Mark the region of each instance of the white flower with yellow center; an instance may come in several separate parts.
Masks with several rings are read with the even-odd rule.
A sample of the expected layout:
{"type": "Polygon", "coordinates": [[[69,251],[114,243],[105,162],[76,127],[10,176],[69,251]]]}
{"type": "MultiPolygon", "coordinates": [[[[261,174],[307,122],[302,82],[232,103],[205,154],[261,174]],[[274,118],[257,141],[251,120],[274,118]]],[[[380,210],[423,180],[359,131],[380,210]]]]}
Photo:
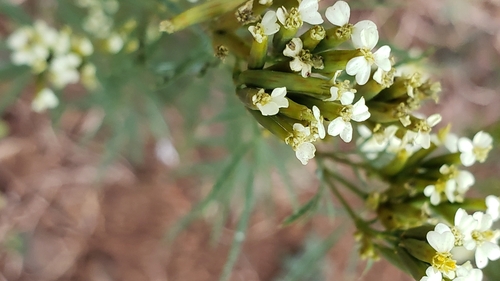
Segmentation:
{"type": "Polygon", "coordinates": [[[278,32],[280,27],[277,23],[277,19],[276,14],[274,11],[268,11],[263,17],[260,23],[258,23],[254,26],[249,26],[248,29],[254,38],[257,42],[262,43],[265,36],[269,36],[278,32]]]}
{"type": "Polygon", "coordinates": [[[283,26],[288,29],[293,28],[300,28],[304,22],[308,23],[312,25],[317,25],[323,23],[323,20],[320,13],[318,11],[319,5],[317,0],[304,0],[300,2],[298,9],[294,7],[287,11],[285,7],[278,8],[276,14],[278,19],[283,26]]]}
{"type": "Polygon", "coordinates": [[[366,84],[371,74],[371,68],[374,64],[384,71],[390,71],[392,67],[390,59],[389,59],[391,50],[389,46],[385,45],[380,48],[375,52],[371,52],[378,42],[379,37],[377,28],[374,26],[373,22],[366,21],[362,21],[357,24],[359,26],[353,30],[352,39],[354,47],[360,50],[362,54],[349,60],[346,66],[346,71],[350,76],[355,76],[356,82],[360,85],[366,84]]]}
{"type": "Polygon", "coordinates": [[[415,131],[407,131],[407,137],[412,140],[414,144],[419,145],[426,150],[430,147],[431,139],[430,133],[433,127],[439,123],[442,119],[441,114],[433,114],[426,119],[418,121],[415,125],[415,131]]]}
{"type": "Polygon", "coordinates": [[[302,77],[306,78],[310,76],[313,67],[317,69],[321,69],[324,67],[323,62],[321,57],[312,54],[307,50],[303,49],[303,44],[300,38],[293,38],[286,46],[282,54],[293,59],[289,64],[292,71],[301,72],[302,77]]]}
{"type": "Polygon", "coordinates": [[[475,244],[472,238],[472,232],[477,226],[478,222],[462,208],[459,208],[455,214],[454,221],[454,225],[451,230],[455,237],[455,246],[459,247],[462,246],[468,250],[472,250],[475,244]]]}
{"type": "Polygon", "coordinates": [[[285,143],[289,144],[295,152],[298,160],[304,165],[306,165],[310,159],[314,158],[316,149],[312,142],[316,140],[316,137],[312,134],[310,126],[305,126],[299,123],[295,123],[293,126],[293,135],[286,139],[285,143]]]}
{"type": "Polygon", "coordinates": [[[361,122],[367,120],[370,116],[368,108],[365,104],[365,100],[362,96],[361,99],[353,105],[345,105],[340,112],[340,116],[331,121],[328,127],[328,134],[332,136],[336,136],[340,135],[341,139],[345,142],[350,142],[352,139],[353,128],[350,122],[352,120],[357,122],[361,122]]]}
{"type": "Polygon", "coordinates": [[[470,166],[477,161],[483,163],[486,159],[490,150],[492,149],[492,144],[493,140],[491,136],[487,133],[480,131],[474,137],[472,141],[470,139],[463,137],[458,140],[458,149],[461,153],[460,157],[463,165],[466,166],[470,166]]]}
{"type": "Polygon", "coordinates": [[[356,91],[357,90],[350,88],[350,83],[347,79],[343,82],[336,82],[338,75],[340,75],[341,71],[337,71],[334,76],[332,80],[334,84],[335,85],[330,88],[330,91],[331,97],[325,100],[326,101],[332,101],[339,100],[343,106],[344,105],[352,104],[356,91]]]}
{"type": "Polygon", "coordinates": [[[447,228],[441,225],[437,225],[434,231],[429,231],[426,236],[427,240],[430,245],[436,252],[432,259],[431,263],[432,267],[441,272],[446,278],[452,279],[455,277],[456,261],[452,258],[452,254],[449,252],[454,248],[455,242],[455,238],[452,232],[447,228]]]}
{"type": "Polygon", "coordinates": [[[271,95],[265,93],[264,89],[262,89],[256,94],[252,97],[252,101],[255,106],[261,111],[262,115],[266,116],[270,116],[278,114],[280,108],[287,108],[289,105],[289,103],[285,96],[286,96],[286,87],[282,87],[280,88],[276,88],[272,91],[271,95]]]}
{"type": "Polygon", "coordinates": [[[57,97],[52,90],[48,88],[44,88],[39,92],[35,95],[35,97],[32,102],[31,106],[33,111],[40,113],[45,111],[45,110],[54,108],[58,106],[59,102],[58,98],[57,97]]]}
{"type": "Polygon", "coordinates": [[[488,210],[485,212],[491,216],[493,221],[497,221],[500,217],[500,199],[498,196],[490,195],[486,197],[485,202],[488,210]]]}
{"type": "Polygon", "coordinates": [[[500,248],[498,244],[498,239],[500,238],[500,234],[498,230],[494,231],[490,229],[492,228],[493,220],[489,214],[485,214],[481,212],[477,212],[473,214],[473,218],[477,220],[477,224],[476,228],[472,231],[471,235],[474,243],[476,244],[471,247],[476,249],[475,254],[475,262],[478,268],[483,268],[487,265],[489,260],[496,260],[500,258],[500,248]]]}
{"type": "Polygon", "coordinates": [[[442,175],[437,181],[434,185],[428,185],[424,190],[424,194],[428,197],[430,197],[431,204],[436,205],[440,204],[441,198],[441,194],[444,193],[450,203],[463,201],[463,196],[474,183],[475,181],[474,177],[471,172],[458,170],[455,166],[449,166],[445,164],[439,170],[442,175]]]}

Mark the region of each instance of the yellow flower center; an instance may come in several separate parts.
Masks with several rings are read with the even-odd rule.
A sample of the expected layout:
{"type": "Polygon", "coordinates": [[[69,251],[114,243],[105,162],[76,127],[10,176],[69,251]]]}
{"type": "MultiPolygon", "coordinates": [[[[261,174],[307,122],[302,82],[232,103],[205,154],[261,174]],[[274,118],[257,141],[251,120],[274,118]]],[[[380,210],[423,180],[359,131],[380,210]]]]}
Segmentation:
{"type": "Polygon", "coordinates": [[[269,94],[265,93],[263,89],[262,88],[259,92],[252,97],[252,101],[254,105],[260,104],[262,106],[267,104],[272,101],[272,97],[269,94]]]}
{"type": "Polygon", "coordinates": [[[432,266],[438,270],[444,273],[446,273],[457,270],[456,269],[456,261],[452,259],[452,257],[450,253],[438,253],[440,252],[436,253],[432,259],[432,266]]]}
{"type": "Polygon", "coordinates": [[[351,36],[353,28],[353,25],[349,23],[348,23],[340,27],[339,26],[335,32],[337,39],[343,40],[347,40],[351,36]]]}
{"type": "Polygon", "coordinates": [[[343,121],[348,122],[351,120],[352,116],[352,105],[345,105],[340,112],[340,117],[342,117],[343,121]]]}
{"type": "Polygon", "coordinates": [[[474,146],[473,150],[474,156],[475,154],[477,161],[483,163],[486,159],[487,157],[489,152],[492,148],[491,144],[490,146],[486,147],[478,147],[474,146]]]}
{"type": "Polygon", "coordinates": [[[297,29],[301,27],[303,23],[303,22],[300,16],[299,12],[297,8],[293,7],[290,11],[287,18],[286,18],[284,26],[287,29],[297,29]]]}
{"type": "Polygon", "coordinates": [[[369,64],[370,65],[374,64],[375,62],[375,60],[372,51],[365,48],[361,48],[360,50],[362,54],[369,64]]]}

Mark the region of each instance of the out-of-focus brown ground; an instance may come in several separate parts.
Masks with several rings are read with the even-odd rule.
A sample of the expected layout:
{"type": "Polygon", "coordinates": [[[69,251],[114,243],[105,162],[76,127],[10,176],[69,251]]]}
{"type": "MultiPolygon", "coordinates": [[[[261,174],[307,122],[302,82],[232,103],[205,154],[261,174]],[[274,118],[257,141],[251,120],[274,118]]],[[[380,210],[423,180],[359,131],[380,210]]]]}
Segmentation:
{"type": "MultiPolygon", "coordinates": [[[[226,225],[221,239],[212,245],[210,239],[211,227],[208,220],[198,220],[182,233],[172,245],[164,241],[165,231],[190,210],[198,198],[189,187],[203,184],[194,179],[173,179],[168,168],[157,161],[151,148],[146,148],[146,165],[133,167],[123,159],[118,159],[103,171],[98,147],[79,145],[75,137],[83,127],[82,122],[92,123],[93,113],[87,115],[68,111],[59,130],[53,130],[47,116],[31,113],[28,101],[18,101],[2,118],[8,122],[11,131],[9,136],[0,140],[0,243],[0,281],[9,280],[130,280],[209,281],[218,279],[226,259],[234,231],[234,219],[226,225]],[[6,245],[23,245],[19,252],[9,249],[6,245]]],[[[443,115],[445,122],[454,121],[454,132],[494,124],[499,118],[498,76],[500,45],[500,8],[495,2],[481,1],[430,1],[422,0],[405,2],[363,13],[361,18],[371,18],[380,26],[381,36],[403,48],[437,46],[436,58],[439,62],[444,92],[440,104],[432,108],[443,115]]],[[[285,196],[277,195],[275,218],[270,219],[259,207],[253,214],[242,252],[235,266],[231,280],[273,280],[281,271],[284,257],[300,251],[306,236],[312,229],[324,236],[338,227],[350,228],[350,225],[339,225],[342,220],[331,221],[321,216],[308,223],[285,228],[277,226],[292,211],[285,196]]],[[[351,275],[348,260],[355,248],[352,235],[344,235],[327,257],[328,268],[324,273],[327,280],[412,280],[385,262],[379,262],[365,275],[361,276],[362,265],[351,275]]],[[[302,195],[304,200],[311,196],[315,190],[304,190],[302,195]]]]}

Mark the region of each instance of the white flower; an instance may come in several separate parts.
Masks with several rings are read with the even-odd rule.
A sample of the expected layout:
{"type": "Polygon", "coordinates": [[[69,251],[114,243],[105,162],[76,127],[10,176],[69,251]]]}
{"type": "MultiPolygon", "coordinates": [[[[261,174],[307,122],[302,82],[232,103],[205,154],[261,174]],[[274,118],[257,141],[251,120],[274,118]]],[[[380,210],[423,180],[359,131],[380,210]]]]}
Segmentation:
{"type": "Polygon", "coordinates": [[[303,44],[300,38],[293,38],[286,46],[282,54],[293,59],[289,64],[292,71],[301,72],[302,77],[306,78],[310,76],[312,68],[321,69],[323,68],[323,62],[321,57],[313,55],[307,50],[303,49],[303,44]]]}
{"type": "Polygon", "coordinates": [[[71,40],[72,48],[79,54],[83,56],[89,56],[93,53],[94,49],[92,44],[90,40],[88,38],[84,37],[73,37],[71,40]]]}
{"type": "Polygon", "coordinates": [[[438,224],[434,231],[429,231],[427,234],[427,240],[431,247],[435,249],[436,253],[432,260],[432,266],[436,269],[440,271],[446,278],[452,279],[455,277],[456,261],[452,259],[452,256],[450,252],[453,248],[455,243],[455,238],[453,234],[448,227],[442,224],[438,224]]]}
{"type": "Polygon", "coordinates": [[[328,129],[328,134],[332,136],[340,135],[341,139],[346,142],[350,142],[352,139],[352,132],[353,130],[350,121],[353,120],[357,122],[361,122],[366,120],[371,116],[365,103],[364,97],[361,97],[361,99],[353,105],[348,105],[344,106],[340,113],[340,116],[336,118],[329,124],[328,129]]]}
{"type": "Polygon", "coordinates": [[[306,165],[310,159],[314,158],[316,149],[314,145],[312,143],[308,142],[304,142],[299,145],[295,151],[297,159],[304,165],[306,165]]]}
{"type": "Polygon", "coordinates": [[[474,247],[474,242],[472,239],[472,232],[477,226],[478,221],[474,219],[472,215],[467,214],[466,210],[459,208],[455,214],[454,221],[454,226],[452,230],[455,236],[455,246],[463,246],[468,250],[472,250],[474,247]]]}
{"type": "Polygon", "coordinates": [[[297,159],[304,165],[306,165],[310,159],[314,158],[316,149],[312,142],[315,141],[315,138],[311,131],[311,128],[307,126],[307,127],[299,123],[295,123],[293,126],[293,135],[286,139],[285,142],[291,146],[295,150],[297,159]]]}
{"type": "Polygon", "coordinates": [[[346,71],[350,76],[355,76],[357,84],[362,85],[367,83],[371,73],[371,66],[374,64],[384,71],[390,71],[392,66],[389,58],[391,49],[388,45],[383,46],[373,53],[371,50],[375,47],[378,42],[378,29],[370,27],[370,24],[360,22],[361,26],[369,26],[361,29],[356,29],[356,24],[353,33],[352,38],[355,48],[360,49],[362,56],[355,57],[349,60],[346,66],[346,71]],[[360,30],[358,36],[357,30],[360,30]]]}
{"type": "Polygon", "coordinates": [[[468,260],[467,262],[460,266],[458,266],[456,271],[457,277],[452,281],[481,281],[483,277],[483,274],[481,270],[476,268],[473,268],[470,262],[468,260]]]}
{"type": "Polygon", "coordinates": [[[259,0],[259,4],[264,5],[271,5],[273,2],[273,0],[259,0]]]}
{"type": "Polygon", "coordinates": [[[426,276],[423,277],[419,280],[422,281],[442,281],[442,276],[441,272],[431,266],[427,268],[426,272],[426,276]]]}
{"type": "Polygon", "coordinates": [[[478,221],[476,228],[472,232],[472,237],[475,243],[476,248],[475,255],[475,262],[478,268],[483,268],[487,265],[489,260],[496,260],[500,258],[500,248],[497,243],[499,236],[498,231],[492,231],[491,228],[493,223],[493,219],[489,214],[485,214],[481,212],[477,212],[473,214],[473,218],[478,221]]]}
{"type": "Polygon", "coordinates": [[[490,195],[485,198],[487,209],[486,213],[490,215],[492,217],[493,221],[497,221],[500,217],[500,198],[496,196],[492,195],[490,195]]]}
{"type": "Polygon", "coordinates": [[[262,44],[264,36],[268,36],[274,34],[279,31],[280,26],[277,23],[277,19],[276,14],[275,12],[270,10],[264,15],[261,22],[256,24],[255,26],[249,26],[248,29],[253,36],[256,41],[262,44]]]}
{"type": "Polygon", "coordinates": [[[331,101],[340,100],[343,106],[344,105],[352,104],[353,101],[355,96],[356,90],[350,87],[350,83],[347,79],[343,82],[336,82],[338,76],[343,71],[339,70],[335,74],[332,80],[335,86],[330,87],[330,91],[331,97],[325,100],[326,101],[331,101]]]}
{"type": "Polygon", "coordinates": [[[311,124],[316,130],[319,138],[323,140],[326,135],[325,128],[323,124],[323,118],[321,115],[319,108],[315,106],[313,106],[312,111],[313,109],[313,114],[315,118],[315,122],[314,120],[311,124]]]}
{"type": "Polygon", "coordinates": [[[319,5],[317,0],[304,0],[300,3],[298,8],[292,8],[289,12],[283,7],[277,9],[276,14],[278,19],[283,26],[288,29],[293,28],[298,28],[302,26],[302,21],[313,25],[317,25],[323,23],[323,20],[320,13],[318,11],[319,5]]]}
{"type": "Polygon", "coordinates": [[[52,60],[49,68],[51,81],[55,86],[60,88],[64,87],[68,84],[76,83],[79,79],[79,73],[77,68],[81,63],[81,58],[77,55],[73,53],[70,53],[56,57],[52,60]]]}
{"type": "Polygon", "coordinates": [[[491,136],[487,133],[480,131],[474,137],[472,141],[470,139],[463,137],[458,140],[458,149],[461,153],[460,157],[463,165],[466,166],[470,166],[475,163],[475,161],[482,163],[486,160],[489,152],[492,148],[492,144],[493,140],[491,136]]]}
{"type": "Polygon", "coordinates": [[[41,91],[37,93],[31,105],[33,111],[40,113],[48,109],[51,109],[57,107],[59,103],[59,101],[57,97],[52,90],[48,88],[45,88],[41,90],[41,91]]]}
{"type": "Polygon", "coordinates": [[[256,94],[252,97],[252,101],[255,106],[261,111],[262,115],[267,116],[275,115],[279,112],[279,108],[287,108],[289,105],[289,103],[285,96],[286,96],[286,87],[279,88],[275,88],[270,95],[264,92],[263,88],[256,94]]]}
{"type": "Polygon", "coordinates": [[[458,202],[463,201],[463,196],[468,189],[473,185],[475,181],[474,177],[471,172],[458,170],[455,166],[449,166],[445,164],[439,170],[442,175],[437,181],[435,185],[428,185],[424,190],[424,194],[428,197],[430,197],[431,204],[436,205],[440,204],[441,197],[441,193],[445,193],[448,201],[452,203],[458,201],[458,202]]]}
{"type": "Polygon", "coordinates": [[[425,120],[421,120],[415,124],[415,130],[418,132],[408,131],[407,135],[413,140],[414,144],[419,144],[422,148],[427,149],[430,147],[431,139],[430,133],[433,127],[439,123],[442,119],[441,114],[434,114],[430,116],[425,120]]]}

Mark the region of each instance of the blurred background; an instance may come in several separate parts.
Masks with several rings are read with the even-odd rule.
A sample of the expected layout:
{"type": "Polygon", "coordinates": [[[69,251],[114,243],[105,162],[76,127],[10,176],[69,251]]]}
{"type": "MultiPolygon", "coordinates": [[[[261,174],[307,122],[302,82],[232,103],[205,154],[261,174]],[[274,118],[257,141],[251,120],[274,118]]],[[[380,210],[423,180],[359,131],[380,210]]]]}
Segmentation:
{"type": "MultiPolygon", "coordinates": [[[[166,280],[173,281],[208,280],[413,280],[383,260],[372,264],[359,259],[353,236],[354,228],[342,209],[324,192],[318,196],[318,206],[313,214],[289,226],[282,226],[283,220],[318,193],[314,162],[304,167],[295,159],[292,150],[261,131],[234,94],[230,58],[224,63],[214,57],[210,39],[199,25],[171,35],[159,34],[158,23],[193,6],[195,1],[136,0],[0,0],[0,280],[166,280]],[[44,112],[34,112],[32,101],[46,78],[36,74],[28,67],[13,64],[7,37],[23,26],[32,26],[36,20],[43,20],[50,27],[86,37],[93,43],[93,52],[83,59],[95,66],[95,84],[91,85],[82,80],[54,90],[59,106],[44,112]]],[[[408,62],[442,84],[443,91],[438,104],[425,106],[424,113],[438,112],[444,117],[441,126],[452,123],[452,132],[470,137],[479,130],[488,131],[498,141],[500,134],[500,1],[462,0],[429,1],[425,0],[401,1],[353,0],[351,22],[369,18],[379,26],[381,44],[390,44],[396,58],[408,62]]],[[[470,196],[500,195],[498,149],[494,148],[487,163],[473,167],[477,184],[470,196]]],[[[495,262],[485,270],[491,281],[500,278],[500,263],[495,262]]],[[[323,0],[319,4],[323,10],[335,2],[323,0]]],[[[362,206],[352,198],[353,205],[362,206]]]]}

